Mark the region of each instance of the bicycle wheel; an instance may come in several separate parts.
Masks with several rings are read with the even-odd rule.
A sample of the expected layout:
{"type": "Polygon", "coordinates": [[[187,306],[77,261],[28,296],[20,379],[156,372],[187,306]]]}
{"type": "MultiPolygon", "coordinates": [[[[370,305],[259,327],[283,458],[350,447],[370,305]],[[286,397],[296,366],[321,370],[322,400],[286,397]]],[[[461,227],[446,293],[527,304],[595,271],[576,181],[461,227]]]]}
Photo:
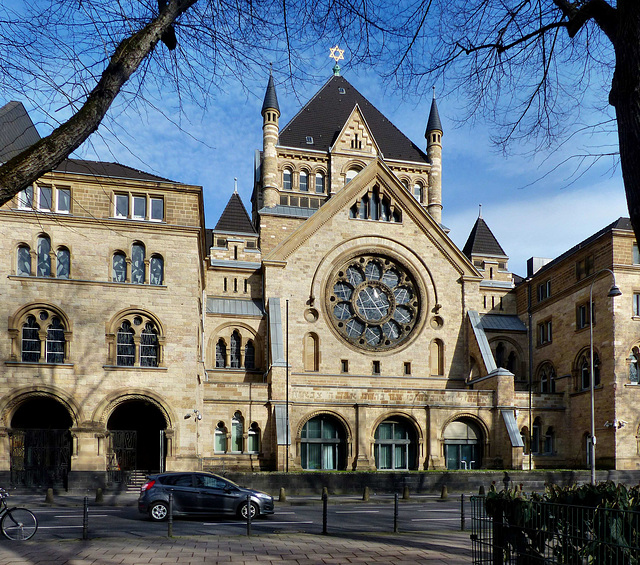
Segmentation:
{"type": "Polygon", "coordinates": [[[20,508],[16,507],[8,510],[2,517],[0,523],[0,527],[5,537],[11,540],[28,540],[37,532],[37,520],[34,514],[29,510],[25,508],[20,508]]]}

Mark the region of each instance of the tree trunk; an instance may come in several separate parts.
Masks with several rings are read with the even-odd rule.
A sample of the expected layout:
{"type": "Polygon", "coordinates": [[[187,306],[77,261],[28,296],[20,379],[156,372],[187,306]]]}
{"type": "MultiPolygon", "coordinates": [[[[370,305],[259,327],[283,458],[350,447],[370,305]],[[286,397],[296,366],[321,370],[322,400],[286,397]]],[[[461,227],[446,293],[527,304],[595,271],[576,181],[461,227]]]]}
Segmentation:
{"type": "Polygon", "coordinates": [[[610,98],[611,105],[615,106],[618,129],[621,168],[631,222],[638,242],[640,242],[640,4],[635,0],[618,0],[618,8],[617,32],[614,46],[616,59],[615,70],[610,98]]]}

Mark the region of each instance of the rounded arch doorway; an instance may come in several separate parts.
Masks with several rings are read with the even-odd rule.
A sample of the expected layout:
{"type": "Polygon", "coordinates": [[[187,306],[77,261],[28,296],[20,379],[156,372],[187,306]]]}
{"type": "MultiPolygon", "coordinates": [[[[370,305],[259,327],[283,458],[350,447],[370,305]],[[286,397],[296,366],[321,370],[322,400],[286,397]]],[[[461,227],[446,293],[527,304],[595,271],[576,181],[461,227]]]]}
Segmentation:
{"type": "Polygon", "coordinates": [[[46,396],[30,397],[21,403],[11,418],[10,445],[10,464],[11,484],[15,486],[68,488],[68,476],[71,466],[72,440],[70,430],[74,422],[66,406],[54,398],[46,396]]]}
{"type": "Polygon", "coordinates": [[[482,455],[483,434],[478,425],[470,419],[460,418],[449,423],[446,427],[443,434],[444,452],[447,469],[453,470],[460,469],[477,469],[481,467],[482,455]]]}
{"type": "Polygon", "coordinates": [[[327,414],[322,414],[307,421],[302,428],[300,440],[301,458],[301,467],[306,470],[346,470],[346,433],[343,425],[337,418],[327,414]]]}
{"type": "Polygon", "coordinates": [[[154,403],[141,399],[124,401],[116,407],[108,419],[107,426],[109,433],[107,470],[109,475],[108,480],[115,483],[130,483],[136,474],[144,475],[148,473],[164,471],[166,454],[166,439],[165,432],[167,424],[164,414],[154,403]]]}
{"type": "Polygon", "coordinates": [[[412,470],[417,469],[417,438],[414,426],[409,420],[400,416],[385,419],[376,429],[374,436],[374,445],[375,465],[378,470],[412,470]]]}

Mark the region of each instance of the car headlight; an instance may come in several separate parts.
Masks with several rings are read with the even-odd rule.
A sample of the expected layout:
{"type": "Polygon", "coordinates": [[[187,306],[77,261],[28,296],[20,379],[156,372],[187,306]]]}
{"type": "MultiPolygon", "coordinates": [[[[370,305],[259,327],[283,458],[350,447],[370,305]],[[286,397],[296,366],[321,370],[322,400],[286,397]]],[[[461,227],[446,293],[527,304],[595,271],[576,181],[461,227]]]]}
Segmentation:
{"type": "Polygon", "coordinates": [[[271,500],[272,499],[271,495],[264,493],[255,493],[255,495],[258,499],[259,498],[267,500],[271,500]]]}

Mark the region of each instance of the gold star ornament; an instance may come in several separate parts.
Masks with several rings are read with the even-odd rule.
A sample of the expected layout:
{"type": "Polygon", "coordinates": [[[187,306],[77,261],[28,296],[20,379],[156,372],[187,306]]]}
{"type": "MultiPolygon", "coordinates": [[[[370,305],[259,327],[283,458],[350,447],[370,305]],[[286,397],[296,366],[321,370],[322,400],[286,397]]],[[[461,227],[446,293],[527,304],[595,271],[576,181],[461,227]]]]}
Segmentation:
{"type": "Polygon", "coordinates": [[[340,49],[338,45],[335,46],[331,48],[330,49],[330,58],[333,58],[336,63],[337,64],[339,60],[344,60],[344,49],[340,49]]]}

